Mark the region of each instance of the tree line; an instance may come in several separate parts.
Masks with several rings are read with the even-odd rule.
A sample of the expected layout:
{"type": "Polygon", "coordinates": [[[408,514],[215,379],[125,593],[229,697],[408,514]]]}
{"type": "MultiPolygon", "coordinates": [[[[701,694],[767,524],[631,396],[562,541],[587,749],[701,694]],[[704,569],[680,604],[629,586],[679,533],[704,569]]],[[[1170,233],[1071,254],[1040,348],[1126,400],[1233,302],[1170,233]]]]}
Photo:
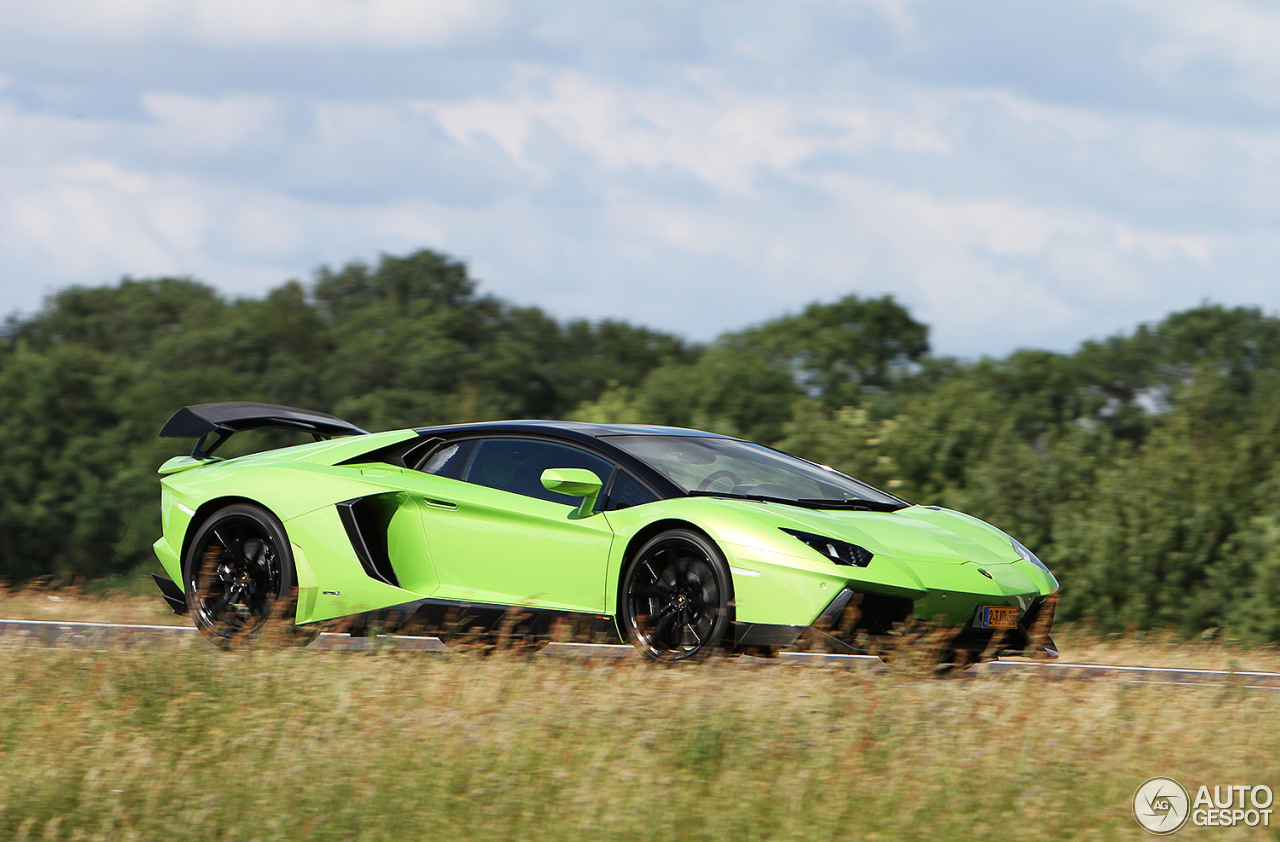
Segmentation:
{"type": "MultiPolygon", "coordinates": [[[[1090,618],[1105,630],[1144,627],[1280,641],[1280,320],[1258,309],[1207,304],[1064,353],[1023,350],[998,358],[963,361],[931,354],[927,328],[893,299],[850,296],[699,343],[620,321],[557,320],[538,308],[517,306],[480,291],[462,262],[427,250],[317,272],[309,284],[290,280],[261,298],[230,300],[191,278],[124,279],[116,285],[62,289],[32,315],[9,317],[0,335],[0,427],[0,578],[18,582],[41,575],[99,577],[154,564],[150,545],[159,534],[157,466],[185,444],[155,437],[160,426],[179,406],[223,400],[254,400],[323,409],[371,430],[499,418],[556,418],[691,426],[750,438],[838,468],[915,502],[956,508],[990,521],[1034,549],[1064,583],[1060,618],[1090,618]]],[[[289,443],[267,432],[257,445],[289,443]]]]}

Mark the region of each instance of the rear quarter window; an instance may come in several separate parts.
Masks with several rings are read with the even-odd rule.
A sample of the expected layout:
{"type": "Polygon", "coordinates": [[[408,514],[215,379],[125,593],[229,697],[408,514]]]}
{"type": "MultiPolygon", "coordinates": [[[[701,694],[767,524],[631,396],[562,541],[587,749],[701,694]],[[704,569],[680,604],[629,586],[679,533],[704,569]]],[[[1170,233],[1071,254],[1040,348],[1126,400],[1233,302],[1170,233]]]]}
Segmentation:
{"type": "Polygon", "coordinates": [[[448,478],[462,480],[468,459],[476,443],[473,439],[465,441],[444,444],[434,450],[419,468],[423,472],[448,478]]]}

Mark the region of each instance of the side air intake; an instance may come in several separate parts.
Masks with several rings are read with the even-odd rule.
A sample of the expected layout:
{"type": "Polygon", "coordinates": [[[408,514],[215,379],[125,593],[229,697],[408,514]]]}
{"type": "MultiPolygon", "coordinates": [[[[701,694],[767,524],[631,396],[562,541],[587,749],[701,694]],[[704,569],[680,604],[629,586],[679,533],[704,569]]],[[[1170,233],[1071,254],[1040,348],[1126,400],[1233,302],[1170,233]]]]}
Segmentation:
{"type": "Polygon", "coordinates": [[[390,512],[394,510],[374,497],[354,499],[337,504],[337,511],[358,559],[368,577],[396,587],[401,587],[390,560],[387,545],[387,534],[390,512]]]}

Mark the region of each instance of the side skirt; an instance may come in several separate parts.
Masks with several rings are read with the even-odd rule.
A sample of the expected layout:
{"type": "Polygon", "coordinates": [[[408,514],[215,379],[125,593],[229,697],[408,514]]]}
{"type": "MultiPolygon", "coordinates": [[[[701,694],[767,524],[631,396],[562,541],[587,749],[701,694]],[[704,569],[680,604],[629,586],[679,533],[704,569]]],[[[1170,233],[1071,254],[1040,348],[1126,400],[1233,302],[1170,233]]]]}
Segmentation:
{"type": "Polygon", "coordinates": [[[560,641],[603,643],[622,643],[612,616],[581,612],[427,598],[334,620],[340,629],[354,636],[366,636],[373,633],[432,634],[449,642],[498,637],[527,642],[560,641]]]}
{"type": "MultiPolygon", "coordinates": [[[[613,644],[625,643],[612,616],[590,613],[427,598],[325,622],[338,624],[339,628],[353,636],[383,633],[419,634],[436,635],[447,641],[502,637],[529,642],[550,641],[613,644]]],[[[725,643],[736,649],[751,647],[783,648],[793,644],[810,627],[735,622],[725,643]]]]}

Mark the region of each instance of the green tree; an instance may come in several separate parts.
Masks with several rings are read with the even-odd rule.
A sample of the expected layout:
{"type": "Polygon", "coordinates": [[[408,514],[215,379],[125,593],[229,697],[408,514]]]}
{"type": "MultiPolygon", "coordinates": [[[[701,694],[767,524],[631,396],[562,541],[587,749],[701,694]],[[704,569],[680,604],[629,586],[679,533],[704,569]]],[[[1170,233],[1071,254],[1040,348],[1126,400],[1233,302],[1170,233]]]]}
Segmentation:
{"type": "Polygon", "coordinates": [[[653,370],[635,388],[617,387],[606,392],[600,400],[583,406],[572,416],[582,421],[646,423],[682,427],[694,427],[769,443],[781,439],[792,410],[792,402],[801,396],[798,388],[788,374],[769,365],[758,355],[725,347],[716,347],[703,352],[695,362],[669,364],[653,370]]]}
{"type": "Polygon", "coordinates": [[[792,374],[801,390],[833,407],[858,404],[864,391],[890,389],[896,380],[929,352],[928,327],[914,320],[907,310],[889,296],[864,300],[854,294],[829,304],[811,303],[799,314],[782,317],[723,338],[724,345],[754,350],[775,366],[792,374]]]}

